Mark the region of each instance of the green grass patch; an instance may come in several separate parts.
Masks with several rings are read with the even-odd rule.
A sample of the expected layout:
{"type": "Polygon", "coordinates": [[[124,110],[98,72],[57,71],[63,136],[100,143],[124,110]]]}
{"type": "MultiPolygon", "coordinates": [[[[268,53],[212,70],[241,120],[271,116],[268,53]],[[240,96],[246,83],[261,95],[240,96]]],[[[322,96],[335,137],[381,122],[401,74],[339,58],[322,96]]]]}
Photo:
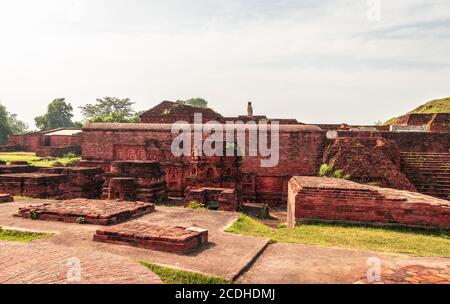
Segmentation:
{"type": "Polygon", "coordinates": [[[230,284],[230,281],[224,278],[220,277],[210,276],[203,274],[181,270],[166,267],[142,261],[140,263],[146,267],[160,277],[161,281],[166,284],[230,284]]]}
{"type": "Polygon", "coordinates": [[[25,231],[13,230],[4,229],[0,228],[0,240],[3,241],[25,242],[30,242],[37,239],[49,237],[53,235],[54,234],[49,233],[45,233],[29,232],[25,231]]]}
{"type": "Polygon", "coordinates": [[[239,219],[225,231],[229,232],[253,236],[268,238],[275,242],[295,243],[333,247],[371,250],[381,252],[408,254],[416,256],[427,256],[450,257],[450,230],[433,231],[409,228],[369,227],[361,226],[315,223],[301,224],[292,229],[282,226],[276,229],[267,226],[256,220],[245,215],[241,215],[239,219]]]}
{"type": "Polygon", "coordinates": [[[55,158],[44,158],[36,156],[36,154],[31,152],[13,152],[9,153],[7,152],[5,153],[0,153],[0,160],[7,161],[5,162],[10,163],[13,161],[26,161],[32,165],[37,166],[47,167],[56,166],[66,166],[72,164],[81,159],[78,157],[74,159],[73,155],[67,155],[71,157],[55,158]]]}
{"type": "MultiPolygon", "coordinates": [[[[408,114],[424,114],[445,113],[450,113],[450,97],[446,97],[448,98],[439,99],[430,101],[426,103],[407,113],[408,114]]],[[[398,117],[392,118],[385,122],[384,125],[389,125],[394,123],[402,116],[398,117]]]]}

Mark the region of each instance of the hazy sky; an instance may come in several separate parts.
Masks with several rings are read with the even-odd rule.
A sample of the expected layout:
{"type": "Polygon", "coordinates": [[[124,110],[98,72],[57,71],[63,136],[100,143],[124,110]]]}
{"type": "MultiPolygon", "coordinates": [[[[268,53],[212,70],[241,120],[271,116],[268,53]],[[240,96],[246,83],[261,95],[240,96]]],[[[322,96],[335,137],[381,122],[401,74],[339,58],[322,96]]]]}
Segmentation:
{"type": "Polygon", "coordinates": [[[381,0],[381,20],[377,22],[367,16],[369,6],[366,0],[313,1],[289,0],[78,0],[0,0],[0,99],[7,109],[32,125],[33,117],[45,112],[46,105],[55,98],[64,97],[76,108],[76,118],[80,119],[78,106],[94,102],[97,97],[107,96],[130,97],[138,110],[148,109],[162,100],[173,100],[200,96],[210,101],[210,106],[225,116],[245,113],[247,100],[253,101],[255,114],[266,114],[271,117],[292,118],[311,123],[372,123],[404,112],[430,99],[450,96],[450,0],[381,0]]]}

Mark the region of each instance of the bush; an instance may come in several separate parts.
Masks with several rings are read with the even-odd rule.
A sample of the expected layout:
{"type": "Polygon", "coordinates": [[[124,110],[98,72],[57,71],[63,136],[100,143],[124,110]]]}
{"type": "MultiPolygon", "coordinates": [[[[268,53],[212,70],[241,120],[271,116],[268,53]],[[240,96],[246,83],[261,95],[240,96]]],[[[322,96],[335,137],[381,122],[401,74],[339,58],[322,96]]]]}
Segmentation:
{"type": "Polygon", "coordinates": [[[65,155],[64,153],[63,158],[70,158],[68,159],[74,158],[78,158],[81,156],[73,153],[68,153],[66,154],[65,155]]]}
{"type": "Polygon", "coordinates": [[[325,163],[320,166],[319,175],[321,177],[331,177],[341,179],[350,179],[351,177],[351,175],[349,174],[345,174],[343,170],[340,169],[334,170],[334,164],[327,164],[325,163]]]}
{"type": "Polygon", "coordinates": [[[192,209],[206,209],[206,206],[202,203],[198,201],[194,201],[196,200],[192,201],[187,205],[187,208],[192,209]]]}

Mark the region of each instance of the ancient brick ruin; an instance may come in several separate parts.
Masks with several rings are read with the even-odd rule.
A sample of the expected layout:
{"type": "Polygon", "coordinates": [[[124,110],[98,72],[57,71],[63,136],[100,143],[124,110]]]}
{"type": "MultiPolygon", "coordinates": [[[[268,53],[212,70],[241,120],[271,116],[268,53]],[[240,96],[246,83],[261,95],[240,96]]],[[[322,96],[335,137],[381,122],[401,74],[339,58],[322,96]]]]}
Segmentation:
{"type": "Polygon", "coordinates": [[[359,222],[379,224],[386,224],[440,228],[450,228],[450,202],[414,192],[404,191],[360,184],[342,179],[311,177],[293,177],[289,183],[288,218],[289,226],[293,227],[298,220],[321,220],[351,222],[359,222]]]}
{"type": "Polygon", "coordinates": [[[67,153],[81,154],[81,143],[82,139],[81,134],[81,130],[75,129],[60,128],[58,129],[50,130],[18,135],[9,136],[8,141],[8,145],[4,146],[0,146],[0,152],[11,152],[15,151],[36,152],[37,155],[43,157],[60,157],[67,153]]]}
{"type": "Polygon", "coordinates": [[[241,201],[238,191],[232,188],[223,188],[201,187],[202,188],[187,189],[185,195],[185,206],[194,201],[198,202],[202,204],[206,207],[210,209],[220,210],[227,211],[236,211],[240,205],[241,201]]]}
{"type": "Polygon", "coordinates": [[[55,198],[60,199],[83,198],[99,198],[100,196],[103,183],[103,171],[99,168],[67,167],[45,167],[41,168],[28,165],[0,165],[0,192],[23,196],[41,198],[55,198]]]}
{"type": "MultiPolygon", "coordinates": [[[[246,204],[286,205],[289,197],[292,218],[313,218],[442,227],[447,227],[448,220],[446,203],[450,198],[450,131],[448,127],[449,114],[410,114],[400,118],[391,126],[354,126],[346,124],[322,125],[306,125],[294,119],[273,119],[254,114],[252,104],[248,103],[247,114],[234,117],[225,117],[209,108],[201,108],[165,101],[141,115],[141,123],[94,123],[85,125],[82,132],[62,130],[29,134],[21,137],[10,137],[10,144],[16,144],[27,150],[42,148],[51,151],[53,147],[68,147],[73,144],[79,144],[82,151],[82,159],[77,167],[59,168],[39,168],[20,163],[8,165],[0,164],[0,192],[16,195],[61,199],[84,198],[127,201],[159,202],[169,197],[183,199],[186,205],[196,200],[212,209],[234,211],[246,204]],[[279,121],[279,160],[275,167],[261,167],[262,156],[249,156],[249,144],[250,129],[245,129],[245,147],[236,141],[232,143],[234,151],[243,151],[245,156],[200,156],[194,146],[190,154],[178,157],[172,154],[171,146],[177,134],[172,132],[172,123],[183,120],[193,127],[195,113],[202,113],[202,123],[211,120],[221,123],[229,121],[254,122],[256,132],[262,131],[258,123],[279,121]],[[360,184],[344,181],[339,182],[315,178],[322,163],[328,164],[348,175],[351,180],[360,184]],[[299,200],[305,195],[307,199],[295,209],[292,203],[296,196],[299,200]],[[410,191],[400,193],[386,188],[410,191]],[[418,194],[417,191],[446,201],[418,194]]],[[[219,141],[225,149],[229,144],[225,136],[219,141]]],[[[203,132],[203,141],[210,135],[203,132]]]]}
{"type": "Polygon", "coordinates": [[[133,200],[146,201],[144,202],[164,201],[167,197],[167,190],[165,178],[158,162],[150,161],[116,161],[112,163],[110,172],[105,173],[105,182],[104,184],[102,198],[107,199],[133,200]]]}
{"type": "Polygon", "coordinates": [[[197,227],[189,227],[189,228],[170,226],[161,226],[137,222],[125,223],[104,229],[97,230],[93,238],[94,241],[123,245],[133,246],[148,249],[183,254],[191,252],[197,249],[208,242],[208,231],[197,227]]]}
{"type": "Polygon", "coordinates": [[[123,202],[104,200],[73,199],[73,200],[54,202],[50,202],[35,206],[20,208],[16,216],[35,220],[54,221],[58,221],[70,223],[103,225],[108,225],[117,224],[127,220],[135,218],[155,211],[155,207],[152,203],[136,202],[123,202]]]}
{"type": "Polygon", "coordinates": [[[4,203],[13,202],[14,200],[14,198],[9,194],[1,194],[0,192],[0,203],[4,203]]]}

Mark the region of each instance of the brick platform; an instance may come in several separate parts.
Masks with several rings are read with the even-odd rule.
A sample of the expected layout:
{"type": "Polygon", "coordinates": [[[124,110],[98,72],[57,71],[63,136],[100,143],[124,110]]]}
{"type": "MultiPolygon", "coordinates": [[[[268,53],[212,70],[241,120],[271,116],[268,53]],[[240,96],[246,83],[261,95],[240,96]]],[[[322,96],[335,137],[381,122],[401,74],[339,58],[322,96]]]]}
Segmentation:
{"type": "Polygon", "coordinates": [[[0,203],[4,203],[11,202],[14,200],[12,196],[9,194],[0,194],[0,203]]]}
{"type": "Polygon", "coordinates": [[[313,177],[294,177],[289,181],[288,217],[289,227],[295,225],[296,220],[321,220],[355,222],[410,226],[416,226],[436,228],[450,228],[450,202],[414,192],[404,191],[365,185],[341,179],[313,177]]]}
{"type": "Polygon", "coordinates": [[[153,212],[156,207],[150,203],[97,200],[75,199],[73,200],[61,201],[43,204],[38,206],[32,206],[19,209],[18,217],[31,218],[39,220],[55,221],[59,221],[71,223],[76,223],[83,219],[83,222],[88,224],[105,225],[115,224],[153,212]]]}
{"type": "Polygon", "coordinates": [[[202,245],[208,242],[208,231],[195,227],[187,228],[181,227],[161,226],[143,223],[125,223],[113,227],[97,230],[93,238],[94,241],[125,245],[160,251],[171,252],[181,254],[185,254],[193,251],[202,245]]]}

